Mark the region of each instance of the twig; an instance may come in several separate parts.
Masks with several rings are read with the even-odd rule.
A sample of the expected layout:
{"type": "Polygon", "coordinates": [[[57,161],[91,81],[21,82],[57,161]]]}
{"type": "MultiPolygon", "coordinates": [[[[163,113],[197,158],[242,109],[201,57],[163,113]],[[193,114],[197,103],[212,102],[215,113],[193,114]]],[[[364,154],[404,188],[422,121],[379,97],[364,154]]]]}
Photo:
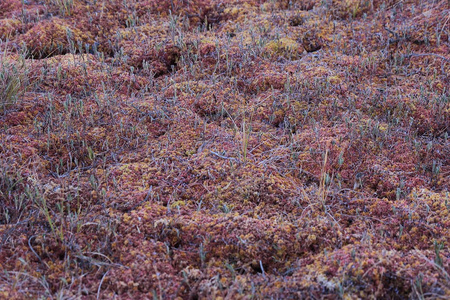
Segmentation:
{"type": "Polygon", "coordinates": [[[236,158],[224,156],[219,154],[219,153],[212,151],[209,152],[223,159],[228,159],[238,161],[236,158]]]}
{"type": "Polygon", "coordinates": [[[43,263],[41,258],[40,257],[35,251],[31,244],[31,239],[35,238],[36,236],[37,235],[32,235],[28,240],[28,244],[31,250],[39,260],[42,264],[43,263]]]}
{"type": "Polygon", "coordinates": [[[104,280],[106,276],[110,269],[108,269],[103,276],[100,282],[97,292],[97,299],[99,299],[100,295],[101,287],[104,280]]]}
{"type": "Polygon", "coordinates": [[[262,264],[262,263],[261,259],[259,262],[263,277],[266,278],[265,272],[262,264]]]}
{"type": "Polygon", "coordinates": [[[439,58],[445,61],[450,63],[450,59],[447,58],[441,55],[433,53],[411,53],[404,56],[406,58],[415,57],[432,56],[439,58]]]}

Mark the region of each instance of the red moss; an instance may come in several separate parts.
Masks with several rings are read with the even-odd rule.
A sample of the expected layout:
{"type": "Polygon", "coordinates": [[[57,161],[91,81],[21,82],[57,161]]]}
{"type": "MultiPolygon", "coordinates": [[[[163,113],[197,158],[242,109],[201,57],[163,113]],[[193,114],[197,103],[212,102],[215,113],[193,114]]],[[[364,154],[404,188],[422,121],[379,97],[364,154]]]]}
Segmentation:
{"type": "Polygon", "coordinates": [[[5,94],[16,102],[3,108],[0,117],[0,269],[0,298],[102,297],[113,298],[277,298],[421,298],[424,294],[444,298],[450,296],[448,281],[450,230],[450,168],[448,82],[447,1],[287,1],[207,0],[189,1],[117,0],[93,3],[78,1],[67,12],[52,1],[45,5],[32,1],[3,1],[0,5],[0,36],[10,42],[0,44],[2,65],[18,68],[22,81],[17,82],[4,75],[3,83],[18,85],[5,94]]]}

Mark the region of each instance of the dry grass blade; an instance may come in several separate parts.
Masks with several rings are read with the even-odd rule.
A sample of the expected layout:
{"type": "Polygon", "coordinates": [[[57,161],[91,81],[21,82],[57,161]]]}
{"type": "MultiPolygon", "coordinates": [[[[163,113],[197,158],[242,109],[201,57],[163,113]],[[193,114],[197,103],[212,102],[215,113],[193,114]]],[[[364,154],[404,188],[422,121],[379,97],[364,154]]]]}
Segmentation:
{"type": "Polygon", "coordinates": [[[21,92],[23,88],[22,81],[18,72],[13,66],[6,66],[2,64],[0,68],[0,109],[4,110],[9,107],[16,103],[21,92]]]}

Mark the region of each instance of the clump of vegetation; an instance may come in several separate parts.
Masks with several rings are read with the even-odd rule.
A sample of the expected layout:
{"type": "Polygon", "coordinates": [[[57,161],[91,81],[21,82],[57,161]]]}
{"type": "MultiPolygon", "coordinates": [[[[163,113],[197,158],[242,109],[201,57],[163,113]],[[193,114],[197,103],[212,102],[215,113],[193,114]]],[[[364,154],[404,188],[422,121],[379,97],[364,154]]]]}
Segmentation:
{"type": "Polygon", "coordinates": [[[23,41],[27,46],[30,57],[39,58],[44,58],[62,54],[80,51],[85,51],[85,44],[90,45],[94,43],[91,39],[90,34],[85,32],[62,19],[54,18],[48,21],[42,21],[23,35],[23,41]]]}
{"type": "Polygon", "coordinates": [[[69,16],[72,14],[74,5],[74,0],[47,0],[49,4],[55,5],[58,9],[60,14],[63,16],[69,16]]]}
{"type": "Polygon", "coordinates": [[[27,72],[25,65],[19,66],[21,64],[4,58],[7,56],[3,53],[4,54],[0,54],[0,110],[4,111],[16,103],[24,93],[28,83],[27,72]]]}

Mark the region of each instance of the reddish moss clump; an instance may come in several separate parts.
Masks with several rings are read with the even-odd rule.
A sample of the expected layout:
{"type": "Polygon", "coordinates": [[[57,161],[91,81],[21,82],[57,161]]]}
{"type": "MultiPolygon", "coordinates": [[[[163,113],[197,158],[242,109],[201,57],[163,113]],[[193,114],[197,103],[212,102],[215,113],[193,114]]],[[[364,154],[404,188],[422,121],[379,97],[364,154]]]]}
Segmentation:
{"type": "Polygon", "coordinates": [[[37,58],[44,58],[58,54],[63,54],[77,51],[77,47],[80,42],[83,48],[83,44],[93,44],[92,38],[88,34],[66,22],[64,19],[54,18],[48,21],[43,21],[37,24],[23,35],[23,41],[26,45],[31,56],[37,58]]]}

